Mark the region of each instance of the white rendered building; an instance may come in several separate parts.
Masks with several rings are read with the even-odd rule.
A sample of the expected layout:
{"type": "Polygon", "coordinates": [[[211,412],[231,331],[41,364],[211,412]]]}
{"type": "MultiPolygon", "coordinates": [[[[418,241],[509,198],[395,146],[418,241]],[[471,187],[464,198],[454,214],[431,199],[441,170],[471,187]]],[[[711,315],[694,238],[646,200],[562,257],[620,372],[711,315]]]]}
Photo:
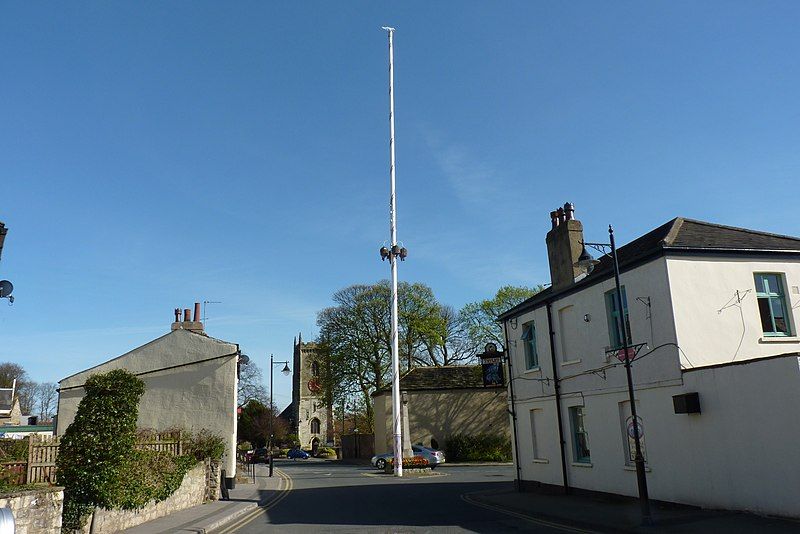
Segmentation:
{"type": "Polygon", "coordinates": [[[74,419],[80,402],[85,395],[84,384],[91,375],[124,368],[145,382],[145,391],[139,402],[137,427],[161,431],[179,428],[194,431],[207,430],[223,438],[227,444],[221,466],[226,472],[227,485],[233,488],[236,471],[238,365],[241,353],[237,344],[218,340],[205,334],[199,315],[200,305],[196,303],[194,320],[190,320],[188,309],[184,311],[184,320],[180,321],[178,309],[170,332],[123,355],[60,380],[55,434],[61,437],[74,419]]]}
{"type": "MultiPolygon", "coordinates": [[[[800,337],[800,239],[684,219],[678,217],[618,249],[629,342],[639,350],[632,366],[637,411],[642,428],[647,482],[651,499],[702,506],[800,517],[800,462],[795,451],[800,440],[800,337]]],[[[576,490],[638,496],[632,453],[632,425],[625,370],[615,350],[621,345],[612,263],[606,255],[588,276],[574,265],[582,249],[583,229],[569,205],[551,214],[552,229],[546,234],[553,286],[501,315],[509,350],[515,453],[519,485],[524,489],[576,490]]],[[[608,242],[606,229],[596,229],[585,240],[608,242]]]]}

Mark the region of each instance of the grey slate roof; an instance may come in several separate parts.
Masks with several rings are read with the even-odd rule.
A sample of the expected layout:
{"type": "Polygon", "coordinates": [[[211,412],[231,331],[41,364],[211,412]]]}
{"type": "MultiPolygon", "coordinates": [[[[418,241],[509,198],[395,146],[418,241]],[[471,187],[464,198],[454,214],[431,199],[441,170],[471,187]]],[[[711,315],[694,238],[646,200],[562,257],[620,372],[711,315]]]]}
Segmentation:
{"type": "MultiPolygon", "coordinates": [[[[800,238],[745,229],[679,217],[664,224],[617,249],[620,270],[624,271],[626,267],[632,267],[645,260],[669,253],[722,254],[779,254],[800,255],[800,238]]],[[[590,250],[600,262],[590,274],[578,282],[555,293],[550,287],[500,315],[500,319],[510,318],[520,314],[551,298],[589,286],[604,280],[613,275],[612,261],[609,256],[601,255],[590,250]]]]}
{"type": "MultiPolygon", "coordinates": [[[[484,389],[482,370],[481,365],[472,365],[470,366],[445,366],[417,367],[401,376],[400,381],[400,389],[409,391],[478,388],[484,389]]],[[[391,391],[391,385],[376,391],[373,395],[391,391]]]]}

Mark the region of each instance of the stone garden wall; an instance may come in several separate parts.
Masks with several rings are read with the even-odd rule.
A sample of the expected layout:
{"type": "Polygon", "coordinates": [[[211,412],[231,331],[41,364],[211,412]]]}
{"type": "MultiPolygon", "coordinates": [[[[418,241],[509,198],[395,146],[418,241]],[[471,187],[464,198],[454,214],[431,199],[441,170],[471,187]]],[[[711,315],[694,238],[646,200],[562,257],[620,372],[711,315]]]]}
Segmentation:
{"type": "Polygon", "coordinates": [[[207,462],[201,462],[190,470],[185,476],[181,485],[175,493],[165,500],[157,503],[152,502],[141,510],[111,510],[97,509],[84,528],[84,533],[92,532],[96,534],[118,532],[177,511],[201,504],[206,501],[209,475],[209,468],[207,462]]]}
{"type": "Polygon", "coordinates": [[[61,530],[61,519],[63,503],[63,488],[57,487],[49,487],[40,489],[9,493],[0,495],[0,508],[9,508],[14,515],[16,529],[14,534],[59,534],[61,530]]]}

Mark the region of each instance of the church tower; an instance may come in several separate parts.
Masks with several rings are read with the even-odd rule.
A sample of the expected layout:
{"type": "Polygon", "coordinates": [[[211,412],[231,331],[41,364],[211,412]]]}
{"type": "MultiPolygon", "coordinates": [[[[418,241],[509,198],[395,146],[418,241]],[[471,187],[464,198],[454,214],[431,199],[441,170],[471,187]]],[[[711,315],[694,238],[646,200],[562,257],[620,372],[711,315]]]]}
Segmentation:
{"type": "Polygon", "coordinates": [[[334,437],[329,432],[329,423],[332,422],[331,408],[325,405],[321,374],[323,362],[319,356],[317,346],[314,342],[303,343],[301,333],[294,345],[293,368],[293,387],[292,400],[294,421],[291,428],[297,435],[301,448],[315,452],[320,446],[324,446],[334,437]]]}

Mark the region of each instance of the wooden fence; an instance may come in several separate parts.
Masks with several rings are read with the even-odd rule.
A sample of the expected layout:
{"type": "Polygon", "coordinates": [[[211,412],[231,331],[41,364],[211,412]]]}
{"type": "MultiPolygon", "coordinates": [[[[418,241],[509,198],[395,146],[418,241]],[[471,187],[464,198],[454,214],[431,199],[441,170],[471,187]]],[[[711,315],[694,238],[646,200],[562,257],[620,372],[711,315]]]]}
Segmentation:
{"type": "Polygon", "coordinates": [[[138,440],[135,447],[140,450],[151,450],[161,452],[166,452],[173,456],[181,456],[183,449],[183,436],[181,431],[176,431],[172,432],[167,432],[142,435],[138,440]]]}
{"type": "Polygon", "coordinates": [[[35,435],[28,436],[29,443],[26,481],[24,483],[34,484],[35,483],[55,483],[56,467],[56,461],[60,439],[57,437],[39,437],[35,435]]]}
{"type": "MultiPolygon", "coordinates": [[[[27,461],[12,461],[0,462],[0,475],[9,485],[17,485],[43,483],[56,484],[56,463],[60,438],[56,437],[46,437],[31,435],[24,439],[28,440],[28,456],[27,461]]],[[[153,433],[140,436],[134,448],[141,450],[150,450],[167,453],[173,456],[180,456],[183,451],[183,437],[180,431],[175,432],[153,433]]]]}

